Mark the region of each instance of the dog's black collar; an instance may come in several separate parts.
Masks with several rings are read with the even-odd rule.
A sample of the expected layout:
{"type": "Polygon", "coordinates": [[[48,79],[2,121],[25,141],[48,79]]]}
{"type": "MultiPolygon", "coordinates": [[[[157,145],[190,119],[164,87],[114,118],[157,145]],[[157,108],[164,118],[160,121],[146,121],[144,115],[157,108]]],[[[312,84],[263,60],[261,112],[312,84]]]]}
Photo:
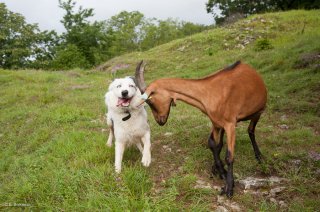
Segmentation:
{"type": "Polygon", "coordinates": [[[129,111],[125,111],[126,114],[129,114],[123,118],[122,117],[122,121],[126,121],[130,119],[131,117],[131,115],[129,111]]]}

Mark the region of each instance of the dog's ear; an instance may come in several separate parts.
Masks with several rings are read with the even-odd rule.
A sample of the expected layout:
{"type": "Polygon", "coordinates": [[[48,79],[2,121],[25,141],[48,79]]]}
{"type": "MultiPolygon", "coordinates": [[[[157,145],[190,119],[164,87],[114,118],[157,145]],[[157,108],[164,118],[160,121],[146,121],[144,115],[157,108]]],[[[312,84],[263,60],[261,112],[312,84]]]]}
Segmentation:
{"type": "Polygon", "coordinates": [[[135,85],[137,85],[137,82],[135,78],[136,77],[130,76],[127,77],[130,78],[134,81],[135,85]]]}
{"type": "Polygon", "coordinates": [[[116,85],[115,81],[118,79],[113,79],[113,80],[110,84],[108,89],[109,91],[115,88],[115,83],[116,85]]]}

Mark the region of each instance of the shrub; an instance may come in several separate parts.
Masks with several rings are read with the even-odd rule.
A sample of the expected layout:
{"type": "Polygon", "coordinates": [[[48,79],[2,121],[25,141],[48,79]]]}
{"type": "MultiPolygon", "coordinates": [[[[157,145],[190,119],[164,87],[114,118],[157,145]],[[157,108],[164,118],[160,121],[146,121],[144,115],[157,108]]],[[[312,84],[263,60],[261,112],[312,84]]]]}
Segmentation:
{"type": "Polygon", "coordinates": [[[261,51],[265,50],[272,49],[274,48],[271,43],[270,40],[269,40],[265,38],[261,38],[263,39],[258,39],[256,40],[254,49],[257,51],[261,51]]]}
{"type": "Polygon", "coordinates": [[[59,69],[66,69],[81,68],[88,67],[89,65],[88,61],[86,59],[79,49],[78,49],[76,45],[70,44],[69,44],[64,48],[60,48],[57,52],[56,56],[52,63],[52,68],[56,70],[59,69]]]}

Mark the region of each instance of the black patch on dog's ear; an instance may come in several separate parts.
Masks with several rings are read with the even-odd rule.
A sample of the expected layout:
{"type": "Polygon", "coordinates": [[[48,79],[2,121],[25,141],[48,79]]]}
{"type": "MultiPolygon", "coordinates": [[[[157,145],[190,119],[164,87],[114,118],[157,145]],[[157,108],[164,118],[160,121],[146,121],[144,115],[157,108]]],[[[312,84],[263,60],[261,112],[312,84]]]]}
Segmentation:
{"type": "Polygon", "coordinates": [[[134,81],[135,85],[137,85],[137,81],[136,81],[135,77],[131,76],[128,77],[130,78],[134,81]]]}

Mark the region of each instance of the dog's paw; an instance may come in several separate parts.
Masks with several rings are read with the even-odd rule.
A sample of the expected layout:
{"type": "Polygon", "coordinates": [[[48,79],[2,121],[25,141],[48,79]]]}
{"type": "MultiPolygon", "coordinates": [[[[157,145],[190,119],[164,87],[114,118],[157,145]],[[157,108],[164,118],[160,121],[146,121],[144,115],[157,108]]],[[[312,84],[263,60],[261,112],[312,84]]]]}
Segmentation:
{"type": "Polygon", "coordinates": [[[115,172],[118,174],[122,173],[121,172],[121,167],[115,167],[115,172]]]}
{"type": "Polygon", "coordinates": [[[150,165],[151,161],[151,154],[144,154],[142,158],[142,162],[143,166],[148,167],[150,165]]]}

